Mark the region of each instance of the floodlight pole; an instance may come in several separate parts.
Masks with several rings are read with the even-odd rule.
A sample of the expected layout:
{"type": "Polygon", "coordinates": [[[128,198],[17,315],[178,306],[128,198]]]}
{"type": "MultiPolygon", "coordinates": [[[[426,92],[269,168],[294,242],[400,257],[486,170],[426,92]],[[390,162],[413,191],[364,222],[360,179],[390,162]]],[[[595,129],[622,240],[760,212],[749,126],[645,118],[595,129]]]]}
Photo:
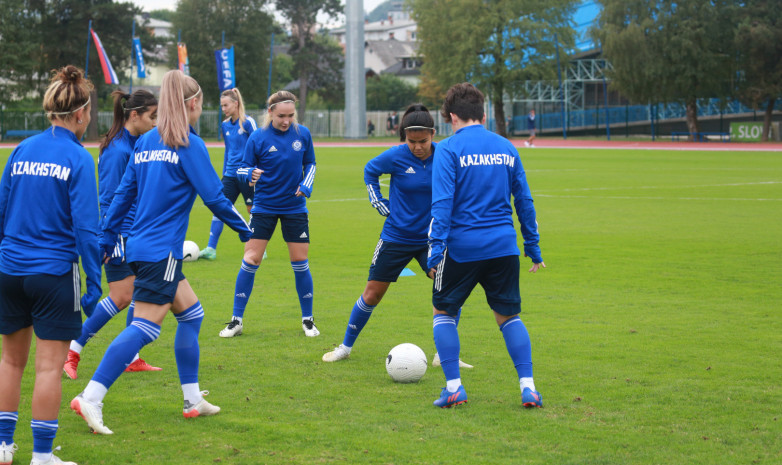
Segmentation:
{"type": "Polygon", "coordinates": [[[363,0],[346,0],[345,10],[346,14],[346,50],[345,73],[345,137],[354,139],[365,138],[367,126],[366,117],[366,89],[364,65],[364,17],[363,0]]]}

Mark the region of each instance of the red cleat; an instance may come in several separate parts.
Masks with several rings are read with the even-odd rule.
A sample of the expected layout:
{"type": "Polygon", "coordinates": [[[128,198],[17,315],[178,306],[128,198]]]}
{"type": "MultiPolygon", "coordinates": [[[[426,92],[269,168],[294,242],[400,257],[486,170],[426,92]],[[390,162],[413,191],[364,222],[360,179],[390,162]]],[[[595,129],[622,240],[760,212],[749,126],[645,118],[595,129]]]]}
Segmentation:
{"type": "Polygon", "coordinates": [[[80,354],[72,350],[69,350],[65,364],[63,369],[67,376],[71,379],[77,379],[77,371],[78,365],[80,361],[80,354]]]}
{"type": "Polygon", "coordinates": [[[152,366],[142,359],[139,358],[130,364],[124,371],[127,372],[133,372],[154,371],[161,371],[163,368],[152,366]]]}

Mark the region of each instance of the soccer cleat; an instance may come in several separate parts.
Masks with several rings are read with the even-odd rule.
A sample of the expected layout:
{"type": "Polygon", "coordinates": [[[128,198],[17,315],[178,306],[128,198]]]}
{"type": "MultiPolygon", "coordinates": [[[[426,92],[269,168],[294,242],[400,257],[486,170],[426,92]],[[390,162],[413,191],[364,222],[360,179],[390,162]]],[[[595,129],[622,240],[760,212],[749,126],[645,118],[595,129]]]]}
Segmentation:
{"type": "Polygon", "coordinates": [[[449,392],[446,387],[442,389],[440,398],[439,398],[433,402],[433,405],[442,408],[450,408],[467,402],[467,397],[466,392],[463,386],[459,386],[458,390],[455,392],[449,392]]]}
{"type": "MultiPolygon", "coordinates": [[[[433,367],[437,367],[441,366],[440,358],[438,352],[436,352],[435,355],[432,360],[432,365],[433,367]]],[[[465,368],[470,369],[474,368],[473,365],[468,364],[464,362],[460,359],[459,362],[459,367],[461,368],[465,368]]]]}
{"type": "Polygon", "coordinates": [[[142,359],[139,358],[130,364],[124,371],[127,372],[133,372],[154,371],[162,371],[162,368],[152,366],[142,359]]]}
{"type": "Polygon", "coordinates": [[[524,407],[529,408],[537,407],[538,408],[543,408],[542,397],[539,392],[531,390],[530,388],[524,388],[522,392],[522,403],[524,407]]]}
{"type": "Polygon", "coordinates": [[[267,259],[267,253],[265,250],[262,257],[262,261],[263,260],[267,259]]]}
{"type": "MultiPolygon", "coordinates": [[[[52,454],[51,458],[48,461],[44,462],[39,461],[34,458],[31,461],[30,465],[78,465],[74,462],[69,462],[71,461],[66,462],[56,456],[52,454]]],[[[59,446],[54,449],[55,451],[60,449],[59,446]]]]}
{"type": "Polygon", "coordinates": [[[303,319],[302,322],[302,328],[304,332],[307,337],[317,337],[320,333],[314,323],[313,319],[303,319]]]}
{"type": "Polygon", "coordinates": [[[18,448],[18,446],[14,443],[7,444],[4,440],[0,445],[0,465],[10,465],[13,461],[14,455],[18,448]]]}
{"type": "Polygon", "coordinates": [[[350,353],[345,349],[344,345],[340,344],[340,345],[332,351],[325,353],[322,357],[323,362],[333,362],[349,358],[350,353]]]}
{"type": "Polygon", "coordinates": [[[98,403],[96,404],[88,401],[84,398],[83,393],[76,396],[70,403],[70,408],[73,410],[83,418],[91,429],[94,434],[99,434],[110,435],[114,433],[111,430],[103,424],[102,411],[103,403],[98,403]]]}
{"type": "Polygon", "coordinates": [[[529,147],[530,145],[529,141],[525,141],[524,143],[526,147],[529,147]]]}
{"type": "Polygon", "coordinates": [[[219,336],[224,338],[228,338],[241,335],[243,330],[243,324],[238,320],[234,319],[229,322],[226,328],[220,331],[219,336]]]}
{"type": "Polygon", "coordinates": [[[216,249],[215,249],[211,247],[207,247],[199,253],[199,259],[203,259],[207,260],[212,261],[216,259],[216,249]]]}
{"type": "Polygon", "coordinates": [[[71,379],[77,379],[77,371],[78,365],[80,361],[80,354],[72,350],[69,350],[65,364],[63,369],[67,376],[71,379]]]}
{"type": "MultiPolygon", "coordinates": [[[[190,404],[186,399],[184,403],[183,416],[186,418],[193,418],[201,416],[209,416],[218,414],[221,410],[220,407],[211,404],[202,397],[201,401],[194,405],[190,404]]],[[[201,391],[202,396],[208,395],[210,391],[201,391]]]]}

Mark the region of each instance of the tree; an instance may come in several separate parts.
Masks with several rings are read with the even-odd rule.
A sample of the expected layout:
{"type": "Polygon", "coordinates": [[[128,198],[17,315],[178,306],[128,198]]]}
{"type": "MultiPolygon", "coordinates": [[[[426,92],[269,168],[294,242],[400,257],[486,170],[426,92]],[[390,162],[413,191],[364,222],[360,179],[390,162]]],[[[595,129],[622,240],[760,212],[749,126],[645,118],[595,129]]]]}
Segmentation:
{"type": "MultiPolygon", "coordinates": [[[[276,8],[286,19],[290,23],[292,34],[292,45],[289,52],[293,59],[296,72],[299,82],[299,113],[302,119],[306,111],[307,96],[310,80],[314,79],[317,75],[325,71],[322,67],[324,61],[322,56],[317,55],[317,50],[324,51],[315,40],[318,14],[324,14],[331,17],[335,16],[343,11],[340,0],[288,0],[276,3],[276,8]]],[[[333,59],[326,62],[333,63],[333,59]]]]}
{"type": "Polygon", "coordinates": [[[733,56],[733,38],[738,2],[733,0],[686,0],[675,2],[661,2],[657,0],[600,0],[603,6],[598,27],[592,32],[602,45],[604,57],[613,64],[614,71],[610,74],[613,87],[629,99],[639,103],[679,101],[685,106],[688,130],[691,136],[699,132],[697,118],[697,101],[701,98],[725,98],[730,97],[735,70],[733,56]]]}
{"type": "Polygon", "coordinates": [[[738,91],[739,99],[756,109],[765,102],[763,141],[768,141],[775,100],[782,97],[782,11],[777,3],[764,0],[751,0],[746,2],[746,6],[740,10],[735,43],[737,52],[739,73],[738,91]]]}
{"type": "MultiPolygon", "coordinates": [[[[246,102],[265,103],[269,65],[269,51],[272,32],[282,32],[275,28],[273,18],[263,10],[265,0],[236,0],[229,2],[217,0],[180,0],[173,21],[174,29],[181,30],[182,41],[187,45],[190,75],[201,84],[206,101],[215,104],[219,103],[219,91],[214,51],[221,47],[223,31],[225,34],[225,47],[234,46],[235,60],[236,83],[246,102]]],[[[176,44],[172,44],[169,55],[172,67],[176,67],[177,61],[176,44]]]]}
{"type": "Polygon", "coordinates": [[[366,98],[367,110],[396,110],[403,109],[407,106],[418,101],[416,87],[391,74],[381,74],[380,76],[368,79],[366,83],[366,98]]]}
{"type": "MultiPolygon", "coordinates": [[[[5,0],[1,9],[0,34],[3,38],[0,59],[2,76],[14,81],[13,87],[17,94],[42,92],[48,83],[51,70],[70,64],[84,67],[89,21],[92,20],[92,28],[99,34],[105,49],[120,79],[126,78],[131,52],[131,42],[132,18],[142,10],[129,3],[115,3],[110,0],[81,1],[77,0],[5,0]]],[[[104,84],[100,64],[96,58],[94,45],[91,45],[91,58],[88,74],[101,96],[110,92],[108,85],[104,84]]],[[[153,51],[155,43],[145,28],[137,28],[137,34],[141,37],[144,48],[149,54],[153,51]]]]}
{"type": "Polygon", "coordinates": [[[575,33],[569,22],[574,9],[575,0],[553,0],[543,3],[533,0],[407,0],[418,26],[419,52],[423,56],[421,95],[436,101],[441,100],[446,90],[453,84],[468,80],[484,90],[494,107],[494,115],[498,133],[507,136],[506,120],[503,103],[504,95],[518,95],[525,80],[554,79],[556,71],[556,36],[562,51],[572,46],[575,33]],[[458,31],[455,40],[454,31],[458,31]]]}

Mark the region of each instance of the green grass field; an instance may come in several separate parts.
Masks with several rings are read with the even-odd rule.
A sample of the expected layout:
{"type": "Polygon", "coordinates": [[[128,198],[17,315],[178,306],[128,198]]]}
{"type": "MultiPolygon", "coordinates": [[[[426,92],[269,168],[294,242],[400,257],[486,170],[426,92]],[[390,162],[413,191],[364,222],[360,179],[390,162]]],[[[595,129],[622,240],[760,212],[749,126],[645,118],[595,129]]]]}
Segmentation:
{"type": "MultiPolygon", "coordinates": [[[[259,269],[241,337],[226,340],[216,336],[230,318],[234,285],[243,249],[235,233],[225,228],[215,262],[185,263],[184,271],[207,311],[201,334],[201,388],[212,391],[208,399],[224,409],[218,416],[185,421],[181,416],[182,398],[173,355],[175,319],[167,316],[160,338],[142,351],[142,356],[165,371],[122,375],[105,399],[104,419],[114,436],[91,435],[84,421],[68,409],[68,402],[86,386],[110,340],[126,325],[124,311],[84,348],[79,380],[64,379],[57,455],[80,464],[288,464],[307,463],[450,464],[782,464],[782,318],[780,312],[782,273],[782,154],[766,152],[720,152],[534,149],[520,152],[536,203],[546,270],[521,276],[523,319],[532,337],[536,384],[543,397],[545,409],[523,410],[516,374],[480,289],[465,304],[460,327],[462,358],[476,368],[461,371],[470,403],[446,411],[431,406],[445,382],[441,370],[430,368],[419,384],[395,385],[385,373],[384,358],[391,347],[402,342],[416,343],[432,357],[431,282],[411,263],[418,276],[401,278],[389,291],[355,345],[350,360],[333,364],[321,363],[321,355],[341,342],[351,307],[364,287],[369,263],[383,220],[368,203],[362,177],[363,164],[381,149],[320,148],[314,194],[309,203],[311,235],[310,261],[315,285],[315,317],[322,334],[314,340],[303,336],[288,254],[278,230],[269,247],[269,257],[259,269]]],[[[31,454],[30,405],[32,366],[25,377],[16,440],[20,447],[16,463],[26,463],[31,454]]],[[[211,214],[197,199],[187,237],[203,247],[206,243],[211,214]]],[[[211,151],[217,168],[222,162],[222,149],[211,151]]],[[[11,150],[2,149],[3,166],[11,150]]]]}

